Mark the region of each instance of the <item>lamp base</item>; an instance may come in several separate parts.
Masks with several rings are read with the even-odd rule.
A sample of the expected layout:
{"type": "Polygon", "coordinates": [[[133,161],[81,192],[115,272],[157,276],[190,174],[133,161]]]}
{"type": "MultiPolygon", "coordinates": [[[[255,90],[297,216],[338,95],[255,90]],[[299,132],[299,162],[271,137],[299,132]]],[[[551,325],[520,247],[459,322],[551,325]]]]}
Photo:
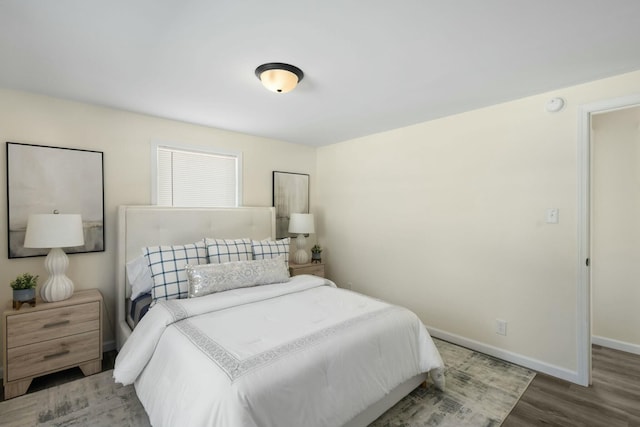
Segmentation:
{"type": "Polygon", "coordinates": [[[304,264],[309,263],[310,257],[306,249],[306,239],[304,234],[298,234],[296,241],[296,245],[297,249],[293,257],[293,262],[296,264],[304,264]]]}
{"type": "Polygon", "coordinates": [[[43,301],[48,302],[52,302],[65,300],[69,298],[73,295],[74,287],[73,283],[65,274],[68,264],[68,258],[65,252],[59,248],[52,248],[47,256],[45,260],[45,268],[50,275],[40,289],[40,295],[43,301]]]}

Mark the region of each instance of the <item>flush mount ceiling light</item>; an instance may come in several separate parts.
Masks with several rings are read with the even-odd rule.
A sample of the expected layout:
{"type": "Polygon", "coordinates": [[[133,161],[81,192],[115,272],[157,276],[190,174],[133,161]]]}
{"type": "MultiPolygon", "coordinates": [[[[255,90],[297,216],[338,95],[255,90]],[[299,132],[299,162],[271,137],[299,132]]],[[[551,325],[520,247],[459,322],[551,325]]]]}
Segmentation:
{"type": "Polygon", "coordinates": [[[286,93],[294,89],[298,83],[302,80],[304,75],[301,69],[289,64],[281,63],[267,63],[257,67],[255,71],[256,76],[260,79],[262,83],[268,90],[279,93],[286,93]]]}

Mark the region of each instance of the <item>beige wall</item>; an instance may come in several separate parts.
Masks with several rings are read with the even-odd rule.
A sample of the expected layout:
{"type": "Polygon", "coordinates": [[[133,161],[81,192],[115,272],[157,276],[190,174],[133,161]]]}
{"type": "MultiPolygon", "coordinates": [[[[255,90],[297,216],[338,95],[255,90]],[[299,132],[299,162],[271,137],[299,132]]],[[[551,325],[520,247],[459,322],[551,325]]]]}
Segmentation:
{"type": "Polygon", "coordinates": [[[577,112],[580,105],[640,92],[640,71],[461,114],[320,148],[318,152],[320,243],[324,245],[328,274],[340,284],[412,308],[430,328],[463,338],[472,346],[497,349],[499,354],[508,354],[548,372],[575,379],[577,366],[577,290],[578,280],[577,203],[578,173],[577,150],[577,112]],[[547,100],[558,95],[568,100],[566,108],[557,114],[547,113],[543,107],[547,100]],[[560,224],[545,224],[546,209],[559,208],[560,224]],[[496,318],[508,321],[507,337],[495,334],[496,318]]]}
{"type": "MultiPolygon", "coordinates": [[[[97,288],[104,294],[110,321],[106,323],[104,332],[106,342],[113,339],[115,283],[116,209],[120,204],[149,204],[151,196],[150,177],[150,142],[159,140],[176,142],[193,146],[206,146],[243,151],[243,200],[245,206],[272,206],[272,171],[277,170],[312,174],[312,186],[315,180],[315,148],[292,144],[106,108],[14,91],[0,90],[0,140],[15,142],[104,151],[106,252],[71,255],[68,275],[75,283],[76,289],[97,288]]],[[[0,307],[10,306],[11,296],[10,281],[20,273],[29,272],[45,277],[44,258],[7,259],[7,219],[6,208],[2,208],[0,220],[0,307]]],[[[0,200],[6,204],[6,149],[0,150],[0,200]]]]}
{"type": "Polygon", "coordinates": [[[591,267],[593,318],[593,335],[613,345],[624,343],[640,352],[640,243],[640,106],[592,116],[592,248],[591,255],[593,262],[591,267]]]}
{"type": "MultiPolygon", "coordinates": [[[[104,151],[107,249],[104,253],[71,255],[69,273],[79,288],[98,287],[106,297],[111,323],[105,327],[105,337],[111,337],[114,313],[115,209],[119,204],[145,204],[150,202],[149,142],[157,140],[241,150],[244,156],[244,205],[271,205],[271,171],[281,170],[311,174],[312,211],[316,214],[316,230],[329,276],[339,284],[412,308],[430,328],[466,339],[469,344],[502,350],[569,377],[576,370],[577,290],[577,106],[584,104],[640,92],[640,71],[316,149],[214,129],[19,92],[0,90],[0,132],[1,140],[104,151]],[[554,115],[543,111],[544,103],[553,96],[566,97],[568,106],[554,115]],[[559,207],[560,224],[545,224],[545,210],[559,207]],[[495,318],[508,320],[508,336],[495,335],[495,318]]],[[[6,244],[0,246],[0,304],[7,306],[12,296],[7,282],[24,271],[44,275],[43,258],[7,260],[6,244]]],[[[6,242],[6,212],[0,216],[0,241],[6,242]]],[[[0,174],[0,199],[6,200],[6,173],[0,174]]],[[[2,149],[0,163],[6,165],[2,149]]]]}

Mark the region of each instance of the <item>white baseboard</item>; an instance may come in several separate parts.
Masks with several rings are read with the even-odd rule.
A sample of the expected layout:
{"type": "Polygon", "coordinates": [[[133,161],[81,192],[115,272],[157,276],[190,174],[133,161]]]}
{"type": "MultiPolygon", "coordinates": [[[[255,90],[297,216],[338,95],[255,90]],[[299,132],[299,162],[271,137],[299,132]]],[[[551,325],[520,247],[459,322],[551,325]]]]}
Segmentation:
{"type": "Polygon", "coordinates": [[[577,371],[573,371],[546,363],[532,358],[515,353],[483,343],[427,326],[428,331],[432,336],[500,359],[543,373],[574,383],[579,384],[579,380],[577,371]]]}
{"type": "Polygon", "coordinates": [[[599,336],[592,336],[592,344],[598,345],[609,348],[626,352],[638,355],[640,355],[640,345],[599,336]]]}
{"type": "MultiPolygon", "coordinates": [[[[116,349],[115,340],[111,340],[103,342],[103,352],[111,351],[116,349]]],[[[0,365],[0,379],[3,379],[3,369],[0,365]]]]}

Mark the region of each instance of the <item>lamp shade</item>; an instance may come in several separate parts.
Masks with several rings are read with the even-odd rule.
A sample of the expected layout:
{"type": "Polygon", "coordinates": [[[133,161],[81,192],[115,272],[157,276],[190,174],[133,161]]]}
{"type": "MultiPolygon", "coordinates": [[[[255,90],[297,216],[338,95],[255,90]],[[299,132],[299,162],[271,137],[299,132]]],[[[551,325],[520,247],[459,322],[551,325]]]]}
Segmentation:
{"type": "Polygon", "coordinates": [[[307,234],[315,232],[314,225],[314,219],[313,214],[292,213],[290,217],[288,232],[296,234],[307,234]]]}
{"type": "Polygon", "coordinates": [[[84,245],[84,235],[81,215],[77,214],[33,214],[29,216],[24,245],[27,248],[58,248],[79,246],[84,245]]]}

